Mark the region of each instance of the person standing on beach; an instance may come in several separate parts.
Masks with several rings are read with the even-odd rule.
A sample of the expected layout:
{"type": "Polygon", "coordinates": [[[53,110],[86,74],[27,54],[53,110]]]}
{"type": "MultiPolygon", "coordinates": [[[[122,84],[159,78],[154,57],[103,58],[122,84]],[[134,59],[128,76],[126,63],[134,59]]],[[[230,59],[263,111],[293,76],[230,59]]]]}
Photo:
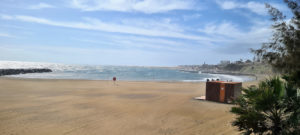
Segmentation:
{"type": "Polygon", "coordinates": [[[117,78],[115,77],[113,77],[113,81],[115,85],[115,83],[117,78]]]}

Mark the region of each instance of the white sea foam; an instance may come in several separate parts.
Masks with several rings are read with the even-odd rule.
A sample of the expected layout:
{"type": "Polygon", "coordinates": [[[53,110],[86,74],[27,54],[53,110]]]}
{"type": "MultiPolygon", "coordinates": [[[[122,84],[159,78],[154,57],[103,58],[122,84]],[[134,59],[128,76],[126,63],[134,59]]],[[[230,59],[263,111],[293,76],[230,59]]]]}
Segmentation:
{"type": "MultiPolygon", "coordinates": [[[[84,66],[74,65],[59,64],[55,63],[51,63],[35,62],[29,62],[11,61],[0,61],[0,69],[21,69],[38,68],[48,68],[54,71],[69,71],[84,70],[85,68],[84,66]]],[[[100,67],[97,67],[98,70],[100,70],[100,67]]]]}
{"type": "Polygon", "coordinates": [[[251,80],[252,79],[248,76],[237,76],[233,75],[219,74],[210,74],[216,78],[206,78],[209,79],[215,79],[213,80],[220,79],[222,81],[231,81],[242,82],[251,80]]]}
{"type": "Polygon", "coordinates": [[[203,79],[199,80],[182,80],[182,82],[202,82],[206,81],[206,79],[203,79]]]}
{"type": "Polygon", "coordinates": [[[0,69],[19,69],[36,68],[49,68],[51,67],[53,69],[60,69],[61,67],[61,65],[59,64],[49,63],[33,62],[28,62],[12,61],[0,61],[0,69]]]}

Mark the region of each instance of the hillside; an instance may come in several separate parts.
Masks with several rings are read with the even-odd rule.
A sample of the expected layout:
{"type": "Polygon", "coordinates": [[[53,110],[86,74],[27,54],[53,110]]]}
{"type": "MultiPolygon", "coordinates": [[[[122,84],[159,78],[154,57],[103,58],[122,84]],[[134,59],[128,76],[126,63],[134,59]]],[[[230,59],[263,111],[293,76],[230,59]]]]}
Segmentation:
{"type": "Polygon", "coordinates": [[[249,75],[268,74],[274,74],[274,72],[271,66],[267,64],[263,63],[253,62],[247,62],[249,63],[243,62],[237,62],[235,63],[224,64],[210,65],[206,64],[200,65],[188,65],[178,66],[178,69],[183,71],[194,72],[210,73],[217,74],[226,74],[245,75],[249,75]]]}

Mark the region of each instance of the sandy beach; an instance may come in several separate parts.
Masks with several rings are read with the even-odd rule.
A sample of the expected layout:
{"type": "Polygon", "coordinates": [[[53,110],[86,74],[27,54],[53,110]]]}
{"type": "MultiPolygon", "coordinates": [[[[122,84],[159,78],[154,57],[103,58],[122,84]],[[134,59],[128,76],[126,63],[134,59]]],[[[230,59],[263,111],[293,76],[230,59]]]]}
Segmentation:
{"type": "MultiPolygon", "coordinates": [[[[232,105],[203,101],[193,100],[194,97],[205,95],[205,83],[171,82],[136,82],[118,81],[115,85],[110,81],[72,80],[21,79],[7,78],[0,78],[0,134],[7,135],[101,135],[194,135],[205,135],[222,134],[231,135],[239,133],[236,128],[231,126],[231,122],[235,116],[229,112],[232,105]]],[[[255,82],[242,83],[244,87],[257,83],[255,82]]]]}

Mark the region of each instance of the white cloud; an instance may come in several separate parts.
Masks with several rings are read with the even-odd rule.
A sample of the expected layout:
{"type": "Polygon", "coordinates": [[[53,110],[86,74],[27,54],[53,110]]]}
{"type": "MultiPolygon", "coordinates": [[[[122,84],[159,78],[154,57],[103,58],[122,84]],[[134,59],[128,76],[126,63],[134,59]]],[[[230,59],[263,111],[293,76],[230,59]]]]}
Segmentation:
{"type": "Polygon", "coordinates": [[[144,50],[142,49],[154,49],[160,51],[164,50],[180,52],[181,52],[188,50],[182,47],[186,46],[186,43],[181,41],[176,41],[159,38],[144,37],[138,36],[132,36],[124,35],[120,36],[112,35],[100,35],[103,39],[99,41],[95,38],[97,37],[90,37],[87,39],[83,39],[80,37],[76,38],[72,38],[72,40],[74,40],[82,42],[89,43],[89,45],[90,45],[113,46],[123,48],[128,48],[132,49],[132,48],[144,50]]]}
{"type": "Polygon", "coordinates": [[[120,24],[108,22],[104,22],[98,19],[89,18],[85,18],[85,21],[81,22],[68,22],[54,21],[47,19],[30,16],[26,16],[20,15],[13,16],[5,15],[5,17],[0,17],[3,19],[15,20],[34,23],[44,24],[54,26],[82,29],[101,31],[110,32],[122,33],[127,34],[131,34],[147,36],[162,37],[177,38],[195,40],[203,40],[207,41],[208,40],[213,40],[208,38],[194,35],[190,35],[183,32],[178,31],[178,29],[174,27],[174,31],[168,24],[164,24],[163,25],[164,21],[160,22],[162,24],[158,25],[152,24],[149,25],[149,21],[147,25],[152,26],[152,28],[147,28],[139,27],[122,23],[120,24]],[[164,26],[168,26],[169,27],[164,27],[164,26]]]}
{"type": "Polygon", "coordinates": [[[222,23],[217,25],[213,23],[210,23],[206,25],[203,29],[199,29],[200,32],[203,32],[209,35],[219,35],[224,36],[228,38],[229,37],[237,37],[243,35],[243,32],[242,32],[233,24],[229,22],[224,22],[222,23]]]}
{"type": "Polygon", "coordinates": [[[142,18],[144,19],[123,19],[121,22],[125,25],[135,27],[140,27],[140,28],[156,30],[163,31],[170,31],[183,32],[184,30],[183,26],[180,26],[177,24],[172,23],[171,19],[167,18],[161,19],[146,19],[142,18]],[[148,23],[145,23],[146,22],[148,23]]]}
{"type": "Polygon", "coordinates": [[[241,5],[242,8],[246,8],[250,10],[255,13],[259,14],[260,15],[267,15],[267,13],[268,13],[264,3],[260,3],[251,1],[252,2],[249,2],[245,5],[241,5]]]}
{"type": "Polygon", "coordinates": [[[152,13],[156,13],[165,12],[173,10],[187,10],[194,9],[195,3],[193,0],[74,0],[71,2],[71,6],[75,8],[78,8],[84,11],[112,11],[131,12],[135,12],[152,13]]]}
{"type": "Polygon", "coordinates": [[[229,10],[239,8],[247,9],[250,10],[250,11],[260,15],[267,15],[267,9],[265,8],[265,4],[263,3],[252,1],[246,2],[248,3],[243,3],[230,0],[222,1],[224,0],[220,1],[222,0],[217,0],[216,2],[222,9],[229,10]]]}
{"type": "MultiPolygon", "coordinates": [[[[47,19],[34,17],[30,16],[20,16],[22,15],[12,16],[6,15],[1,19],[7,19],[42,24],[63,27],[89,30],[110,32],[114,33],[133,34],[133,35],[128,35],[124,38],[116,37],[109,37],[116,40],[118,44],[124,45],[129,47],[135,46],[139,48],[154,48],[159,49],[159,48],[171,50],[175,51],[178,45],[185,46],[187,43],[181,43],[179,44],[175,41],[171,39],[166,40],[156,39],[160,37],[163,38],[170,38],[192,40],[196,42],[196,44],[203,46],[211,46],[220,45],[229,48],[236,48],[230,51],[240,50],[238,52],[242,53],[248,50],[244,48],[254,48],[261,45],[261,43],[269,39],[271,33],[271,29],[269,28],[269,24],[263,24],[263,21],[257,19],[256,21],[261,23],[253,23],[254,25],[248,30],[241,30],[238,25],[231,22],[225,21],[219,24],[213,23],[209,23],[202,28],[194,31],[194,33],[198,33],[198,35],[185,33],[185,28],[171,23],[169,19],[167,19],[160,21],[136,19],[132,20],[124,20],[120,23],[104,22],[98,19],[90,18],[85,18],[84,21],[76,22],[67,22],[55,21],[47,19]],[[148,38],[136,37],[134,35],[145,36],[148,38]],[[176,46],[172,46],[173,43],[176,46]],[[148,23],[141,23],[146,22],[148,23]],[[150,37],[154,39],[149,38],[150,37]]],[[[94,42],[94,40],[87,40],[84,42],[94,42]]],[[[106,44],[110,42],[108,42],[100,44],[106,44]]]]}
{"type": "Polygon", "coordinates": [[[201,14],[197,13],[196,14],[186,15],[183,16],[184,21],[192,20],[197,19],[202,16],[201,14]]]}
{"type": "Polygon", "coordinates": [[[46,3],[40,3],[36,5],[33,5],[29,6],[28,10],[29,9],[33,9],[34,10],[41,9],[50,8],[54,8],[54,6],[46,3]]]}
{"type": "Polygon", "coordinates": [[[6,33],[0,33],[0,37],[5,37],[12,38],[15,37],[11,35],[6,33]]]}
{"type": "Polygon", "coordinates": [[[250,47],[251,48],[256,48],[260,47],[263,42],[267,42],[270,38],[272,33],[272,29],[270,27],[268,22],[262,23],[264,21],[258,20],[255,21],[260,21],[260,23],[255,23],[249,30],[245,31],[241,30],[238,26],[230,22],[223,22],[219,24],[212,23],[208,24],[201,29],[199,29],[199,31],[204,33],[213,38],[219,36],[223,37],[228,40],[227,41],[225,40],[221,42],[218,42],[223,46],[219,46],[214,49],[218,50],[223,53],[242,53],[249,52],[250,47]]]}
{"type": "Polygon", "coordinates": [[[1,20],[2,19],[9,20],[13,19],[13,17],[9,15],[1,14],[0,15],[1,20]]]}
{"type": "MultiPolygon", "coordinates": [[[[258,14],[259,15],[267,15],[268,13],[268,11],[265,6],[265,3],[253,1],[246,2],[242,2],[235,0],[215,0],[218,5],[223,9],[225,10],[240,9],[247,9],[254,13],[258,14]]],[[[277,3],[271,2],[273,3],[268,3],[271,5],[280,10],[285,12],[289,10],[285,5],[277,3]]]]}
{"type": "Polygon", "coordinates": [[[222,1],[217,1],[217,5],[218,4],[224,9],[233,9],[239,7],[239,6],[236,2],[230,1],[224,1],[220,2],[222,1]]]}

